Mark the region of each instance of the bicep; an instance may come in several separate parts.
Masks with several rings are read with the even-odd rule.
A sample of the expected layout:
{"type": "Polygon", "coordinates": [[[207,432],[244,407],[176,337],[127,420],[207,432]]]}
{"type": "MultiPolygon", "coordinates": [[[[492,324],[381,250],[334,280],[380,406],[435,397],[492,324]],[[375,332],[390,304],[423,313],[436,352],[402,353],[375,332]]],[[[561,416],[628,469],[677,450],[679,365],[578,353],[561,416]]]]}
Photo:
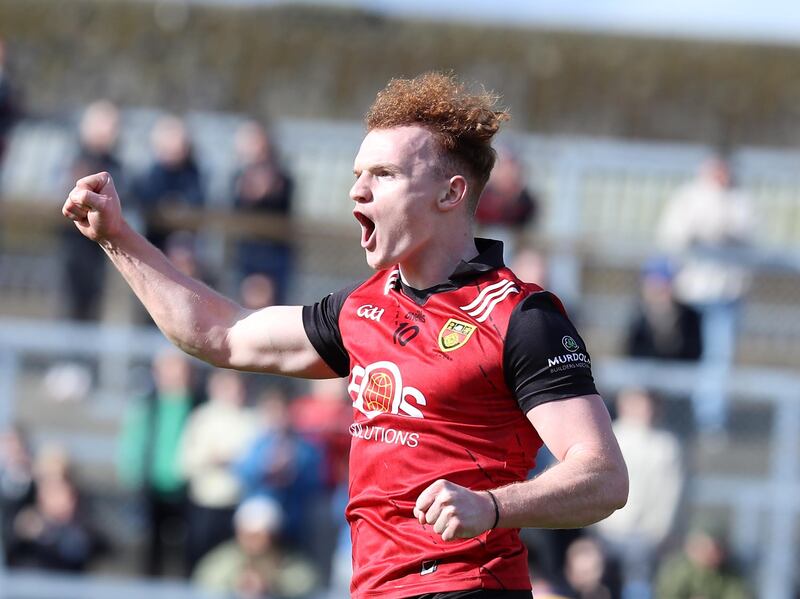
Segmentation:
{"type": "Polygon", "coordinates": [[[600,396],[595,394],[547,402],[536,406],[527,412],[527,417],[538,433],[544,443],[557,460],[562,461],[573,453],[589,451],[603,457],[622,462],[622,457],[616,439],[612,430],[610,416],[600,396]]]}
{"type": "Polygon", "coordinates": [[[310,378],[330,378],[338,376],[319,355],[310,341],[304,327],[302,315],[303,306],[272,306],[255,311],[246,312],[227,330],[226,345],[228,353],[228,367],[236,369],[310,378]]]}

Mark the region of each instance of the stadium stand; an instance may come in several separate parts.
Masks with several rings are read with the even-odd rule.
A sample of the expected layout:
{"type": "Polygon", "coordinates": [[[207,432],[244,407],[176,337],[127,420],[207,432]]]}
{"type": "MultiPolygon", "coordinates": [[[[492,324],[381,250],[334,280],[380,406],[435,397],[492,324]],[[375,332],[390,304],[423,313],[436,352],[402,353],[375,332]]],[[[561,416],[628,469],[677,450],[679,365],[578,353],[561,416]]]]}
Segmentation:
{"type": "MultiPolygon", "coordinates": [[[[130,326],[130,293],[111,277],[103,324],[77,325],[56,320],[57,258],[51,238],[64,225],[58,211],[65,191],[59,177],[71,147],[74,118],[59,120],[24,120],[13,130],[2,172],[0,258],[0,425],[16,420],[35,430],[34,440],[58,440],[67,447],[96,493],[103,517],[114,523],[119,514],[111,507],[123,497],[114,480],[111,458],[123,407],[148,357],[166,342],[151,328],[130,326]],[[51,364],[70,358],[86,367],[91,377],[90,394],[75,403],[54,403],[43,394],[42,382],[51,364]]],[[[758,246],[736,258],[751,263],[758,279],[747,302],[739,336],[738,371],[730,382],[733,418],[723,454],[696,438],[684,421],[676,423],[692,450],[692,483],[688,500],[694,509],[726,513],[735,548],[745,557],[749,573],[771,597],[787,597],[795,551],[790,532],[800,507],[785,499],[799,490],[800,401],[785,390],[800,388],[798,377],[786,369],[800,366],[800,311],[797,300],[800,242],[800,177],[792,167],[799,159],[795,153],[743,148],[734,153],[741,184],[758,204],[760,220],[758,246]]],[[[597,379],[605,393],[639,381],[668,395],[686,395],[694,383],[694,367],[618,359],[621,335],[631,311],[640,265],[651,253],[654,226],[668,195],[690,176],[709,149],[698,145],[514,134],[507,137],[526,163],[530,186],[540,192],[544,207],[541,228],[528,233],[532,243],[550,255],[554,289],[575,306],[595,359],[597,379]]],[[[301,257],[289,300],[306,303],[366,272],[353,233],[347,190],[352,179],[351,164],[363,130],[357,123],[287,120],[274,123],[273,129],[284,159],[297,183],[294,219],[263,218],[245,224],[230,213],[227,183],[233,173],[233,134],[242,116],[200,112],[187,116],[207,178],[210,206],[204,213],[163,215],[202,232],[211,264],[224,269],[230,245],[240,236],[264,233],[294,242],[301,257]]],[[[133,172],[148,164],[147,139],[158,110],[124,109],[120,157],[133,172]]],[[[146,588],[137,582],[111,582],[88,588],[75,581],[64,583],[62,596],[93,596],[112,588],[119,597],[135,596],[146,588]]],[[[5,580],[20,598],[38,596],[27,574],[15,573],[5,580]]],[[[132,531],[120,528],[119,541],[132,531]]],[[[173,597],[190,590],[175,587],[173,597]]]]}

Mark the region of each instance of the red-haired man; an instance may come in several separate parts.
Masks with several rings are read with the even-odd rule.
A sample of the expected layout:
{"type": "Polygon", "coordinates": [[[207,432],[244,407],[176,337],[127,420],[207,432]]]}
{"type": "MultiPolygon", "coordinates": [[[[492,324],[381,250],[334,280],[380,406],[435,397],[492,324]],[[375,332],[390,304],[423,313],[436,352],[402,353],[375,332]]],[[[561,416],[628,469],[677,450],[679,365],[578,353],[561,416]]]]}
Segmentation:
{"type": "Polygon", "coordinates": [[[62,209],[84,235],[99,242],[163,331],[179,348],[220,367],[312,378],[348,376],[353,408],[350,499],[346,515],[351,527],[354,554],[353,597],[382,599],[476,597],[506,599],[531,596],[525,549],[518,536],[519,527],[580,527],[600,520],[626,503],[627,473],[604,406],[595,389],[585,345],[554,296],[520,280],[502,264],[502,244],[472,238],[474,211],[495,159],[490,141],[508,114],[495,109],[496,97],[486,93],[473,94],[451,76],[431,72],[411,80],[394,80],[379,94],[366,118],[368,132],[355,159],[351,198],[368,264],[377,271],[371,278],[309,306],[279,306],[249,311],[175,270],[166,259],[123,221],[112,180],[104,173],[80,180],[62,209]],[[560,462],[533,480],[525,478],[543,442],[560,462]]]}

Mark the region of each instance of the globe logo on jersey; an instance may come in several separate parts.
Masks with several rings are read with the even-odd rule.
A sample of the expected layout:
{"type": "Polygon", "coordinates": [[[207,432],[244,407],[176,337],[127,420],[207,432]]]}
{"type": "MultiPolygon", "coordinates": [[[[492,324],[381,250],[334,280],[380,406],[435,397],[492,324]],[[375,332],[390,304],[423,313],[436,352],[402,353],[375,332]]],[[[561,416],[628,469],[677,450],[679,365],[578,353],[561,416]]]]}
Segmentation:
{"type": "Polygon", "coordinates": [[[379,361],[364,367],[354,365],[351,372],[348,390],[353,400],[354,407],[371,419],[381,414],[387,413],[418,418],[424,418],[419,406],[425,406],[427,402],[422,392],[413,387],[404,386],[399,367],[395,363],[388,361],[379,361]]]}
{"type": "Polygon", "coordinates": [[[385,371],[376,371],[370,374],[364,393],[364,401],[365,405],[368,410],[385,412],[389,411],[393,397],[394,391],[394,383],[390,374],[385,371]]]}

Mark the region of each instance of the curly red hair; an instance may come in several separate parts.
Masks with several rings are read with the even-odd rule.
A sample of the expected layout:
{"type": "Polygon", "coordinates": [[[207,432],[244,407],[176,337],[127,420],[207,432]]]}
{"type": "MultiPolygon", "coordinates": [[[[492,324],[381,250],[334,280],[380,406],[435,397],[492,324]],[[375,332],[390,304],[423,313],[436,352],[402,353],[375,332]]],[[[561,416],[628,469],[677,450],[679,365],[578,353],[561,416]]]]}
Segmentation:
{"type": "Polygon", "coordinates": [[[499,98],[497,94],[484,90],[474,94],[452,74],[437,72],[428,72],[411,79],[392,79],[379,94],[364,119],[369,130],[411,125],[421,125],[429,129],[435,136],[447,160],[446,170],[458,172],[463,169],[472,178],[476,193],[471,194],[470,201],[473,210],[495,164],[496,154],[490,142],[499,129],[500,123],[509,119],[509,113],[503,109],[497,109],[499,98]]]}

